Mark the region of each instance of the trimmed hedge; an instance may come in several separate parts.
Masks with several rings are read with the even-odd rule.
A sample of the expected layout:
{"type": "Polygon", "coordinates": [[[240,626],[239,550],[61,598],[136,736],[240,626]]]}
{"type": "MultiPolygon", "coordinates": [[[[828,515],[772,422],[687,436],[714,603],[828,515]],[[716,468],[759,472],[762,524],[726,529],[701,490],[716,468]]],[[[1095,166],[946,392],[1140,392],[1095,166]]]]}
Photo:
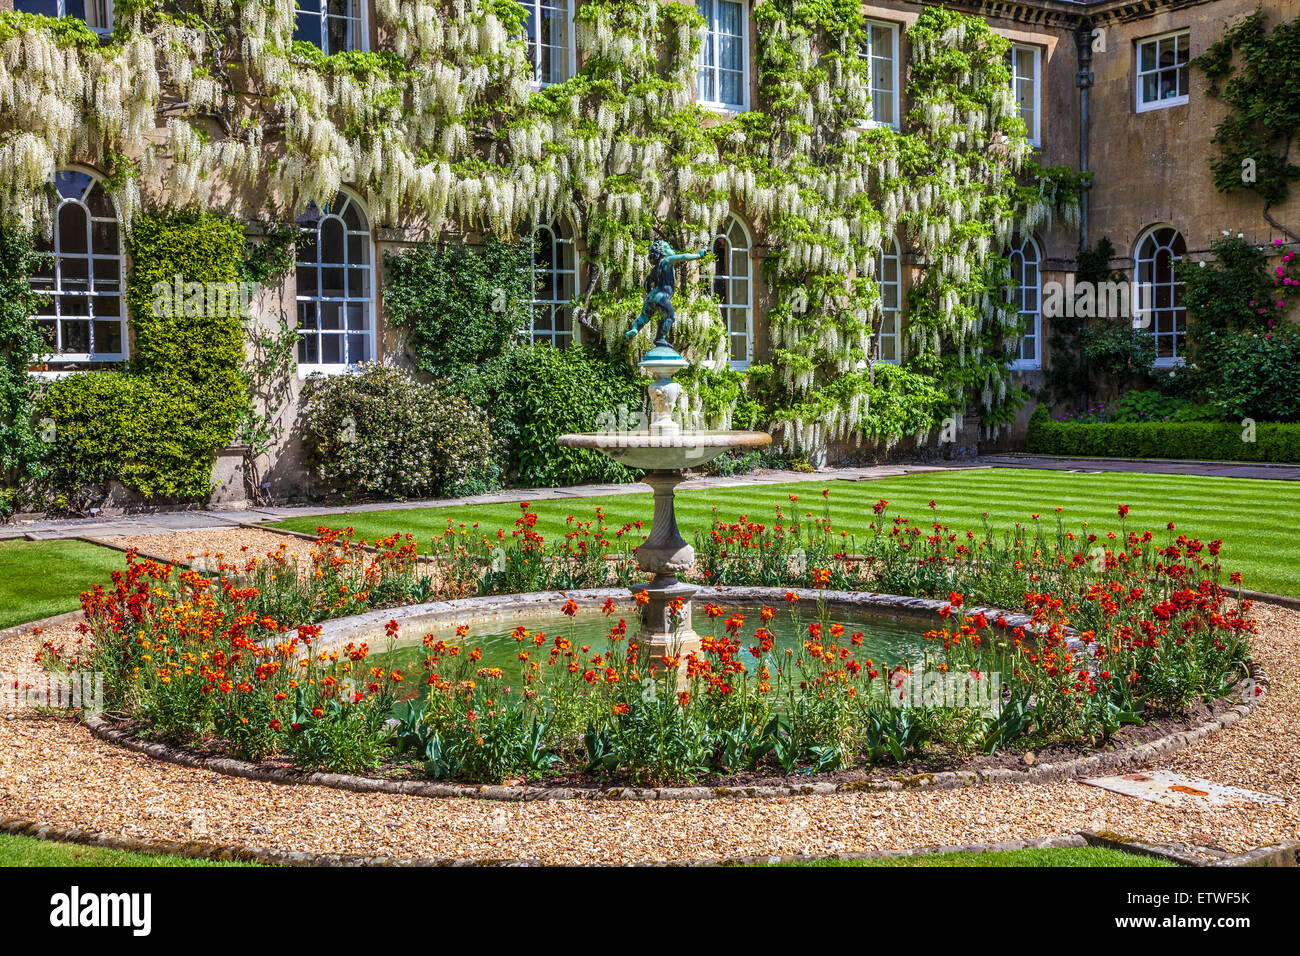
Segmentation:
{"type": "Polygon", "coordinates": [[[100,497],[111,479],[151,499],[202,499],[211,492],[211,466],[216,452],[231,441],[246,405],[246,387],[241,371],[244,349],[240,315],[227,307],[210,314],[206,300],[192,308],[185,301],[159,297],[160,288],[173,289],[178,275],[186,282],[234,284],[240,277],[245,245],[243,225],[232,219],[206,212],[201,214],[137,215],[125,240],[130,259],[126,296],[134,336],[132,361],[126,369],[84,372],[50,383],[38,412],[54,420],[56,434],[48,455],[51,503],[57,506],[81,506],[100,497]]]}
{"type": "Polygon", "coordinates": [[[1300,463],[1300,423],[1261,423],[1254,426],[1254,442],[1245,440],[1247,429],[1239,423],[1197,422],[1086,423],[1052,421],[1046,405],[1039,405],[1029,421],[1026,449],[1032,453],[1066,456],[1183,459],[1300,463]]]}

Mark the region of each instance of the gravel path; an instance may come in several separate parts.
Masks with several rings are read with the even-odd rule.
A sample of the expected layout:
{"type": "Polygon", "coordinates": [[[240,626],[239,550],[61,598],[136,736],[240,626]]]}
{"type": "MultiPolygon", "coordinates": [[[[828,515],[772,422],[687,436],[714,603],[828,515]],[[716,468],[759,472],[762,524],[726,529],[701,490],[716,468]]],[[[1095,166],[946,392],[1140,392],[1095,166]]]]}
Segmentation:
{"type": "Polygon", "coordinates": [[[282,548],[287,555],[295,556],[304,561],[309,561],[313,542],[293,536],[255,528],[230,528],[226,529],[197,529],[175,532],[120,536],[104,536],[93,539],[121,548],[134,548],[146,553],[177,562],[191,564],[202,557],[210,567],[222,563],[241,563],[252,558],[261,558],[282,548]]]}
{"type": "MultiPolygon", "coordinates": [[[[733,859],[746,856],[820,854],[1042,838],[1086,829],[1111,830],[1140,839],[1238,852],[1300,836],[1300,756],[1295,728],[1300,727],[1300,612],[1260,606],[1256,655],[1272,677],[1272,692],[1250,717],[1226,731],[1153,765],[1288,797],[1285,805],[1173,809],[1070,782],[922,792],[842,794],[793,798],[690,802],[543,802],[523,804],[352,793],[317,787],[265,784],[159,763],[99,741],[64,718],[29,716],[0,720],[0,817],[19,817],[50,825],[142,838],[187,840],[291,850],[435,857],[535,860],[551,864],[733,859]]],[[[11,673],[34,655],[42,638],[25,633],[0,645],[0,673],[11,673]]],[[[71,629],[64,625],[43,635],[58,640],[71,629]]]]}

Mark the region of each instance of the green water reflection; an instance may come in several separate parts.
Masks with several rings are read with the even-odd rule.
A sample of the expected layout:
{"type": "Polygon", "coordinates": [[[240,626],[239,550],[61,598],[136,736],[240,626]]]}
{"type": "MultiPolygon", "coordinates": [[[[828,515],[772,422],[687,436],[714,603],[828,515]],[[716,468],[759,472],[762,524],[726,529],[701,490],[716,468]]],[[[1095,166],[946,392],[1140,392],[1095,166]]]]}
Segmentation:
{"type": "MultiPolygon", "coordinates": [[[[635,632],[635,616],[629,611],[608,616],[596,610],[581,610],[572,620],[557,611],[498,616],[468,623],[471,631],[463,643],[483,650],[481,666],[495,666],[512,675],[517,671],[519,646],[512,633],[518,625],[526,628],[530,636],[541,633],[549,639],[561,635],[569,638],[577,648],[589,644],[593,653],[602,653],[610,646],[607,638],[611,625],[626,617],[629,635],[635,632]]],[[[825,624],[842,623],[846,633],[835,642],[846,646],[854,633],[862,633],[862,645],[853,648],[857,660],[892,665],[921,660],[924,652],[924,633],[935,626],[915,619],[897,619],[860,613],[831,614],[825,624]]],[[[457,641],[455,621],[413,628],[408,626],[390,652],[383,634],[369,640],[373,662],[412,674],[423,673],[426,650],[422,642],[423,634],[432,634],[435,639],[457,641]]],[[[778,607],[776,617],[767,627],[774,633],[778,655],[787,648],[801,649],[809,623],[819,620],[814,606],[810,605],[792,612],[778,607]]],[[[735,613],[745,617],[740,633],[743,648],[755,643],[753,633],[761,625],[760,606],[724,606],[724,617],[715,619],[705,615],[702,602],[695,602],[693,624],[698,634],[723,633],[723,621],[735,613]]]]}

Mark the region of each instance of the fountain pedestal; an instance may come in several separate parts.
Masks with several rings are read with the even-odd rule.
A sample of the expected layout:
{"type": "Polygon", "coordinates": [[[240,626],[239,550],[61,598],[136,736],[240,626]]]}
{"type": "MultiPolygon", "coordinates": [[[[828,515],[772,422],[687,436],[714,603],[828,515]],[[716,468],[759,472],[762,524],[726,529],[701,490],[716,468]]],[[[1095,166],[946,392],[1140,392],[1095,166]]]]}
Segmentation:
{"type": "Polygon", "coordinates": [[[688,652],[700,650],[700,640],[692,626],[692,598],[699,589],[678,579],[678,573],[689,571],[694,564],[694,548],[680,536],[675,517],[674,491],[685,478],[680,471],[663,470],[648,472],[643,480],[652,487],[654,495],[654,515],[651,534],[635,551],[640,569],[655,576],[645,590],[649,598],[641,613],[643,638],[648,638],[652,661],[658,664],[668,657],[682,661],[688,652]]]}
{"type": "Polygon", "coordinates": [[[685,468],[700,466],[732,448],[768,446],[772,439],[766,432],[686,430],[673,416],[683,387],[671,378],[689,363],[670,346],[655,346],[638,365],[655,378],[649,386],[650,420],[645,430],[563,435],[556,441],[560,446],[594,449],[630,467],[645,470],[644,481],[653,488],[655,508],[651,534],[636,551],[639,569],[654,576],[644,589],[649,600],[641,607],[642,641],[648,641],[652,664],[661,667],[665,658],[675,659],[683,668],[685,655],[700,648],[700,639],[691,626],[691,601],[698,588],[679,579],[677,574],[689,571],[695,562],[694,548],[681,537],[675,518],[674,490],[684,479],[685,468]]]}

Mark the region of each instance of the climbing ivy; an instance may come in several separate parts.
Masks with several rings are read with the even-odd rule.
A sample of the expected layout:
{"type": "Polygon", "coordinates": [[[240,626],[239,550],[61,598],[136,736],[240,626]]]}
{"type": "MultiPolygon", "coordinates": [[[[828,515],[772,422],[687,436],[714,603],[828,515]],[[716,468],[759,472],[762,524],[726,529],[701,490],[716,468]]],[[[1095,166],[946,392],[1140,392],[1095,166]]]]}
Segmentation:
{"type": "Polygon", "coordinates": [[[32,291],[29,278],[36,269],[38,257],[30,233],[17,227],[0,227],[0,519],[15,509],[23,492],[23,485],[40,476],[44,450],[34,419],[36,384],[27,372],[43,349],[42,337],[30,318],[45,298],[32,291]]]}
{"type": "Polygon", "coordinates": [[[1201,56],[1192,61],[1211,80],[1207,92],[1225,103],[1231,112],[1218,124],[1212,141],[1220,152],[1210,161],[1217,189],[1226,193],[1244,190],[1254,193],[1263,203],[1263,218],[1292,240],[1300,241],[1296,224],[1278,222],[1270,209],[1288,199],[1291,183],[1300,178],[1300,165],[1291,161],[1291,148],[1300,130],[1300,100],[1294,89],[1295,68],[1300,61],[1300,18],[1280,23],[1269,33],[1263,11],[1257,10],[1232,27],[1201,56]]]}
{"type": "MultiPolygon", "coordinates": [[[[625,349],[619,336],[638,307],[647,246],[659,231],[678,248],[707,247],[734,211],[766,245],[771,363],[748,382],[786,446],[797,451],[866,435],[894,438],[931,420],[939,405],[979,404],[985,425],[999,428],[1018,397],[1007,387],[1007,349],[1019,322],[1003,301],[1004,247],[1015,229],[1031,230],[1074,208],[1076,181],[1036,167],[1010,91],[1006,44],[981,18],[927,5],[906,33],[912,48],[907,95],[911,108],[898,129],[871,126],[863,14],[855,0],[755,0],[757,101],[744,114],[714,114],[693,101],[702,19],[693,4],[664,0],[585,0],[575,17],[581,68],[567,81],[536,89],[522,37],[523,8],[510,0],[375,0],[376,18],[389,50],[330,55],[293,40],[294,0],[133,0],[117,3],[118,25],[106,41],[65,22],[0,13],[0,213],[39,221],[42,205],[33,199],[55,169],[75,159],[100,166],[125,217],[140,209],[140,183],[151,183],[150,200],[175,211],[208,208],[214,195],[263,196],[267,216],[283,221],[349,183],[364,195],[378,223],[427,225],[430,231],[508,237],[557,219],[581,241],[587,270],[574,315],[616,357],[632,362],[651,344],[648,331],[625,349]],[[882,313],[872,263],[883,239],[896,234],[925,267],[910,295],[908,375],[879,371],[871,343],[882,313]],[[930,383],[916,399],[911,380],[930,383]]],[[[676,344],[698,367],[720,373],[727,364],[727,339],[711,284],[715,264],[707,258],[680,288],[676,344]]]]}

